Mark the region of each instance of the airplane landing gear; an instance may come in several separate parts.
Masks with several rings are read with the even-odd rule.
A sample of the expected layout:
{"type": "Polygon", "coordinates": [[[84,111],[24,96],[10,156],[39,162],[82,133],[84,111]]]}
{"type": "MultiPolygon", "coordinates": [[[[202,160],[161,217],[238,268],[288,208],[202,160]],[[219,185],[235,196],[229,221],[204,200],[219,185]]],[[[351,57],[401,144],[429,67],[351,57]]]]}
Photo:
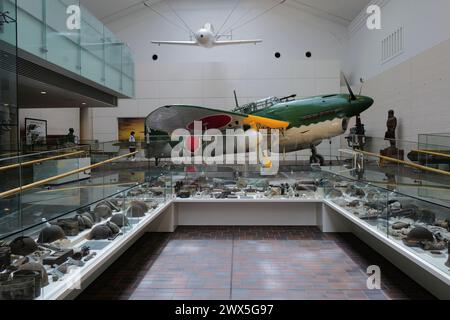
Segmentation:
{"type": "Polygon", "coordinates": [[[310,162],[311,164],[315,164],[319,163],[321,165],[319,166],[324,166],[325,162],[324,157],[321,155],[317,153],[317,149],[315,145],[311,145],[311,152],[312,154],[310,158],[310,162]]]}

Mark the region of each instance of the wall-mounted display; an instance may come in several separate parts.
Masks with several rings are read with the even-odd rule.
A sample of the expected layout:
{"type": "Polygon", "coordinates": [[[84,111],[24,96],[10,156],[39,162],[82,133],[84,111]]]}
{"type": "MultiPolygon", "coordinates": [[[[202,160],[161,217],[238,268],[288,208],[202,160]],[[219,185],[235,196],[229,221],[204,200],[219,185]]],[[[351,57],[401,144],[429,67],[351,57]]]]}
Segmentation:
{"type": "Polygon", "coordinates": [[[47,121],[38,119],[26,118],[25,123],[26,145],[45,145],[47,141],[47,121]]]}
{"type": "Polygon", "coordinates": [[[145,138],[145,130],[144,128],[145,118],[118,118],[118,123],[119,141],[128,141],[131,132],[135,132],[135,137],[137,141],[143,141],[145,138]]]}

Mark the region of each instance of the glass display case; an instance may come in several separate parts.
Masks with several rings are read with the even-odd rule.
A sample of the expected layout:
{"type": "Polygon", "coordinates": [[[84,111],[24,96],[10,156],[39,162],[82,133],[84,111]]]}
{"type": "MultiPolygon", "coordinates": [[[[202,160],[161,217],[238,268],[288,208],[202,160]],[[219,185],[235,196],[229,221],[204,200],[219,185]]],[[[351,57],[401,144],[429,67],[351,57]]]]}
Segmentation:
{"type": "Polygon", "coordinates": [[[448,254],[450,237],[450,207],[441,205],[385,188],[379,187],[363,181],[358,182],[347,177],[332,173],[326,174],[326,178],[322,181],[323,185],[325,198],[345,210],[378,233],[393,241],[419,258],[427,262],[450,276],[450,259],[448,254]]]}
{"type": "Polygon", "coordinates": [[[366,144],[363,150],[340,149],[339,165],[328,166],[325,170],[354,179],[363,180],[380,187],[394,189],[401,193],[445,206],[450,206],[450,176],[449,172],[450,156],[447,151],[450,148],[445,145],[443,140],[432,139],[432,135],[420,136],[418,142],[399,140],[393,141],[394,146],[390,146],[390,142],[380,138],[366,137],[366,144]],[[359,169],[352,163],[354,154],[360,154],[359,169]]]}
{"type": "Polygon", "coordinates": [[[0,299],[56,299],[65,289],[79,288],[85,276],[93,271],[98,265],[111,258],[112,254],[127,244],[170,206],[175,201],[201,202],[220,201],[228,202],[237,201],[299,202],[306,201],[333,206],[347,218],[351,218],[380,236],[385,241],[393,243],[419,261],[423,261],[450,278],[450,263],[447,244],[450,240],[450,207],[421,199],[401,192],[395,188],[381,187],[355,175],[354,170],[340,171],[322,170],[316,167],[282,166],[276,176],[261,176],[254,167],[237,166],[169,166],[145,170],[144,182],[108,184],[107,192],[85,197],[82,205],[53,215],[40,215],[31,207],[22,212],[21,219],[32,219],[32,223],[20,225],[14,232],[0,238],[0,299]]]}
{"type": "Polygon", "coordinates": [[[294,169],[284,168],[277,175],[271,176],[261,176],[258,171],[247,168],[243,170],[223,170],[226,168],[210,169],[205,167],[195,172],[188,172],[172,173],[173,194],[176,198],[187,199],[236,199],[243,200],[266,199],[322,199],[322,194],[318,187],[320,178],[318,172],[305,168],[301,171],[294,169]]]}
{"type": "Polygon", "coordinates": [[[162,190],[158,190],[161,179],[156,181],[137,185],[123,190],[100,201],[97,201],[66,214],[50,219],[43,218],[41,222],[27,229],[18,232],[0,240],[0,300],[16,300],[53,299],[66,289],[79,289],[81,280],[100,260],[104,259],[118,246],[129,240],[127,236],[142,225],[145,220],[151,219],[153,214],[163,206],[172,197],[169,189],[165,187],[165,180],[162,190]]]}

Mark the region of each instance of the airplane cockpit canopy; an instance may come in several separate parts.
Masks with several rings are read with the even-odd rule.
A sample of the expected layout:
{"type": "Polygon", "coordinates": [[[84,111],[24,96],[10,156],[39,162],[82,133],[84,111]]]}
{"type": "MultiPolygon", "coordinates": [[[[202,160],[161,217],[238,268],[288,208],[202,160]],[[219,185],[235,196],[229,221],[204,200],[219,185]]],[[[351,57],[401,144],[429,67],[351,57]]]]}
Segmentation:
{"type": "Polygon", "coordinates": [[[270,97],[268,98],[259,100],[242,106],[240,106],[234,109],[233,112],[248,114],[252,113],[269,108],[275,105],[280,103],[281,101],[279,98],[275,97],[270,97]]]}

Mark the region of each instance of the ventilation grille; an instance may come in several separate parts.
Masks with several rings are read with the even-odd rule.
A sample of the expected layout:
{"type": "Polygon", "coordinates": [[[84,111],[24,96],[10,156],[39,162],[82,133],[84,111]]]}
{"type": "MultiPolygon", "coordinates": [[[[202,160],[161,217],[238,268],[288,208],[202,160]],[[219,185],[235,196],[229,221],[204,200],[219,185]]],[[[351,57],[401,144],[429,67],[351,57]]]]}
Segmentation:
{"type": "Polygon", "coordinates": [[[400,27],[384,39],[382,40],[381,51],[381,63],[385,63],[403,53],[404,45],[404,28],[400,27]]]}

